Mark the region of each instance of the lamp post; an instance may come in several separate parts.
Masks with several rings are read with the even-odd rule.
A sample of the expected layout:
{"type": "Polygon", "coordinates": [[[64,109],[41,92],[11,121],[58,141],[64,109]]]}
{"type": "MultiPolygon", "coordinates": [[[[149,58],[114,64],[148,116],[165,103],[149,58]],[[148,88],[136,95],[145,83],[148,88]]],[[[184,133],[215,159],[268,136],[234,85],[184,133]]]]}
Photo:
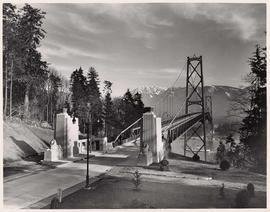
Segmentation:
{"type": "Polygon", "coordinates": [[[89,154],[90,138],[90,125],[92,121],[91,118],[92,120],[91,113],[91,104],[89,103],[87,103],[87,110],[88,108],[87,115],[87,119],[86,123],[87,131],[87,166],[86,181],[86,186],[84,187],[88,188],[90,187],[89,182],[89,154]]]}

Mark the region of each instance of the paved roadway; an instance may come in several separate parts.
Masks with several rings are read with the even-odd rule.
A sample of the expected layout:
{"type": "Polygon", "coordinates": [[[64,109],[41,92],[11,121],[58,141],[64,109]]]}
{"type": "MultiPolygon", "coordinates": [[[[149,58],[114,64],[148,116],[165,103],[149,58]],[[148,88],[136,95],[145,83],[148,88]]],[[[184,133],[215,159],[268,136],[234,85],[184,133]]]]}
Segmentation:
{"type": "MultiPolygon", "coordinates": [[[[201,114],[195,113],[197,114],[191,114],[190,116],[184,117],[178,120],[175,120],[171,126],[169,127],[172,128],[176,126],[180,126],[178,125],[183,124],[191,120],[200,115],[201,114]]],[[[170,123],[167,124],[163,126],[162,125],[162,130],[165,130],[168,126],[170,123]]]]}
{"type": "MultiPolygon", "coordinates": [[[[81,188],[85,185],[86,167],[86,161],[76,162],[69,161],[66,163],[57,167],[57,168],[16,179],[4,183],[4,208],[38,208],[44,206],[50,202],[52,195],[56,194],[58,188],[62,188],[64,195],[75,191],[81,188]]],[[[123,165],[135,165],[138,152],[138,147],[137,145],[130,147],[131,142],[119,147],[114,151],[106,154],[96,153],[96,157],[91,158],[90,163],[90,176],[93,182],[93,178],[105,173],[110,170],[115,166],[120,164],[123,165]]]]}

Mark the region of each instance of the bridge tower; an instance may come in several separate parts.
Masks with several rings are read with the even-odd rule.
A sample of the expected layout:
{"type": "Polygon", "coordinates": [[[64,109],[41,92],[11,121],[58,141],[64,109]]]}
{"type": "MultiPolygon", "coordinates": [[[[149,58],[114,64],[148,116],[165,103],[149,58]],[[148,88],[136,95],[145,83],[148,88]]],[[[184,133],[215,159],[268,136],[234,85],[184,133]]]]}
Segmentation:
{"type": "Polygon", "coordinates": [[[191,131],[190,136],[189,133],[185,133],[184,138],[184,154],[186,157],[186,151],[189,150],[194,154],[193,158],[198,161],[198,154],[204,147],[204,155],[206,161],[206,119],[205,114],[206,110],[205,109],[204,86],[203,73],[202,60],[202,56],[196,57],[195,55],[192,57],[187,57],[187,63],[186,86],[186,101],[185,114],[189,114],[193,112],[197,112],[201,113],[203,117],[196,127],[192,127],[189,131],[191,131]],[[202,141],[202,145],[199,149],[195,150],[190,144],[190,139],[195,135],[202,141]],[[199,108],[195,110],[194,107],[199,108]]]}

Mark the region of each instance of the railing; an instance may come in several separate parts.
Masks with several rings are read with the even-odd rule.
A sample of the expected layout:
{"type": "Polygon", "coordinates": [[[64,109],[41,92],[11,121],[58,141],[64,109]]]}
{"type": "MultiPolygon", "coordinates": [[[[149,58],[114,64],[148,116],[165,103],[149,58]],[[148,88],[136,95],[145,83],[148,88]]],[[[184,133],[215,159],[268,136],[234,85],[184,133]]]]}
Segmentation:
{"type": "MultiPolygon", "coordinates": [[[[198,114],[198,111],[197,113],[193,113],[187,114],[177,117],[176,117],[174,121],[176,122],[186,117],[196,114],[198,114]]],[[[171,123],[172,119],[168,120],[166,120],[162,121],[162,126],[164,126],[164,127],[169,124],[171,123]]]]}
{"type": "MultiPolygon", "coordinates": [[[[193,113],[187,114],[180,116],[174,118],[174,123],[172,123],[172,120],[168,120],[162,121],[162,132],[170,130],[172,131],[177,128],[181,128],[178,132],[177,134],[183,134],[191,128],[198,122],[203,118],[202,114],[198,112],[193,113]],[[185,119],[186,117],[187,119],[183,122],[178,124],[177,122],[181,120],[185,119]],[[191,118],[189,119],[188,119],[189,116],[191,118]]],[[[112,143],[114,145],[115,145],[120,137],[128,130],[138,123],[142,118],[143,117],[141,117],[122,131],[120,133],[112,143]]],[[[205,114],[205,118],[209,120],[211,120],[212,117],[210,116],[209,112],[206,112],[205,114]]],[[[125,139],[121,142],[125,143],[124,140],[126,141],[130,141],[130,138],[126,138],[128,139],[125,139]]],[[[135,128],[138,129],[139,127],[135,128]]]]}
{"type": "MultiPolygon", "coordinates": [[[[171,134],[172,141],[173,140],[174,140],[178,137],[184,134],[192,128],[199,122],[203,119],[203,114],[201,113],[194,113],[190,114],[186,114],[185,116],[179,117],[177,121],[176,121],[172,124],[163,125],[163,130],[162,128],[163,133],[167,131],[167,132],[171,134]],[[182,122],[178,122],[182,119],[184,120],[182,122]]],[[[205,113],[205,118],[209,120],[213,119],[212,118],[208,112],[205,113]]]]}
{"type": "Polygon", "coordinates": [[[120,133],[112,143],[113,143],[114,146],[115,144],[122,134],[124,133],[136,124],[142,119],[142,117],[140,118],[133,123],[125,129],[122,131],[120,133]]]}

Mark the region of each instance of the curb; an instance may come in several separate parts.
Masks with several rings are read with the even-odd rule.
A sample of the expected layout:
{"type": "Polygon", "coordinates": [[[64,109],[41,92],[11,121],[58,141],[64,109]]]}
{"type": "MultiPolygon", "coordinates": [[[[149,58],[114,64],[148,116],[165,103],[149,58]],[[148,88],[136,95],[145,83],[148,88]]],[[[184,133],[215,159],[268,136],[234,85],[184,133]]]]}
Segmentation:
{"type": "MultiPolygon", "coordinates": [[[[55,197],[57,197],[57,195],[56,193],[43,199],[24,208],[22,209],[49,209],[50,207],[51,200],[55,197]]],[[[70,187],[63,190],[62,199],[71,194],[85,187],[85,181],[83,181],[75,185],[70,187]]],[[[90,178],[90,184],[92,184],[96,182],[101,179],[102,176],[104,176],[104,173],[101,174],[92,178],[90,178]]]]}

